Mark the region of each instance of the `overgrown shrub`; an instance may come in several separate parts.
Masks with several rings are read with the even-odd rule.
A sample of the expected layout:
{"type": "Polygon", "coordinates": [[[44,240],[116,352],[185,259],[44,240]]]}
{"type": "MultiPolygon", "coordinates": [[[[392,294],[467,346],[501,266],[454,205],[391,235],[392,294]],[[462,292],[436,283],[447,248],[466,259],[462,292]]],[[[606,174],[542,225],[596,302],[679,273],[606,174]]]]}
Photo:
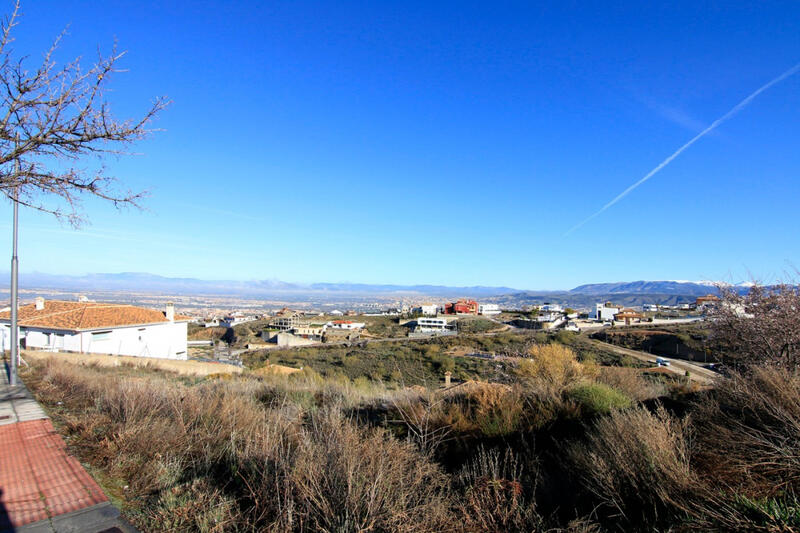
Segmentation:
{"type": "Polygon", "coordinates": [[[584,412],[591,415],[608,414],[613,410],[627,408],[632,405],[632,400],[623,393],[605,384],[596,382],[580,384],[570,389],[567,393],[569,399],[578,403],[584,412]]]}
{"type": "Polygon", "coordinates": [[[524,382],[543,397],[560,397],[564,390],[577,384],[586,377],[586,368],[577,361],[575,353],[568,347],[557,343],[551,343],[542,345],[534,345],[529,348],[530,359],[521,360],[516,370],[517,378],[524,382]]]}
{"type": "Polygon", "coordinates": [[[513,452],[509,448],[503,453],[495,449],[487,450],[480,448],[474,459],[463,468],[457,478],[456,483],[463,495],[458,505],[460,513],[464,520],[463,527],[469,531],[503,532],[514,531],[534,531],[542,528],[544,520],[537,512],[535,504],[525,493],[524,487],[535,488],[536,472],[524,472],[520,462],[513,452]]]}
{"type": "Polygon", "coordinates": [[[779,366],[754,367],[747,373],[734,373],[730,378],[719,383],[715,393],[699,403],[694,416],[697,424],[703,430],[697,432],[698,443],[696,460],[704,476],[720,487],[738,486],[750,498],[770,498],[786,493],[797,496],[800,479],[800,372],[779,366]]]}
{"type": "Polygon", "coordinates": [[[662,408],[652,413],[643,408],[622,411],[612,411],[610,415],[596,420],[590,427],[585,442],[573,445],[570,450],[570,457],[585,486],[604,507],[602,511],[609,517],[626,524],[628,528],[670,523],[683,513],[687,503],[693,499],[699,490],[698,478],[689,466],[691,430],[687,421],[673,417],[662,408]]]}

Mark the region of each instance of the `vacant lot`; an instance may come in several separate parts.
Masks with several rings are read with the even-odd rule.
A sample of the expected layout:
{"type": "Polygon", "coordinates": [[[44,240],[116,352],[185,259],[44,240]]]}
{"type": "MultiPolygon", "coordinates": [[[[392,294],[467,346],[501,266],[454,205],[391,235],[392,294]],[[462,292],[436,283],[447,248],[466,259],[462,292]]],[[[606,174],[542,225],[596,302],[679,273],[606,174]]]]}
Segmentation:
{"type": "Polygon", "coordinates": [[[184,376],[147,367],[79,365],[45,357],[23,370],[23,379],[47,410],[68,443],[130,520],[144,531],[487,531],[714,530],[795,531],[800,524],[796,497],[800,379],[794,371],[768,367],[721,383],[718,392],[696,391],[683,379],[630,367],[601,365],[593,354],[578,354],[568,344],[580,345],[580,336],[548,338],[504,334],[410,343],[385,343],[385,351],[285,351],[308,364],[300,371],[281,376],[266,369],[266,361],[252,356],[251,363],[261,369],[236,375],[184,376]],[[502,363],[445,355],[448,344],[527,355],[502,363]],[[440,388],[440,374],[447,363],[466,381],[446,389],[440,388]],[[369,378],[376,364],[396,363],[397,378],[369,378]]]}
{"type": "Polygon", "coordinates": [[[97,354],[57,353],[31,350],[22,352],[23,359],[30,363],[51,359],[77,365],[99,367],[131,367],[162,370],[184,375],[203,376],[218,374],[237,374],[242,372],[242,368],[229,364],[195,361],[189,360],[185,361],[137,357],[103,355],[97,354]]]}

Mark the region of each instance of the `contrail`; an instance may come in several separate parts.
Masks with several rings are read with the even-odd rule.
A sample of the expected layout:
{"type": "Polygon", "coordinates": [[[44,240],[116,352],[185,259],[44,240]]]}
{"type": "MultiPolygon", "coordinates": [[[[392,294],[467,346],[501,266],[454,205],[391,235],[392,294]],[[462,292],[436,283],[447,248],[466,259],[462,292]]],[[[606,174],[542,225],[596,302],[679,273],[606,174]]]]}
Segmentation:
{"type": "Polygon", "coordinates": [[[740,102],[677,150],[639,180],[630,186],[596,212],[567,231],[563,236],[567,236],[614,205],[665,167],[684,151],[700,139],[718,127],[745,107],[754,99],[763,92],[778,83],[800,71],[800,62],[788,70],[759,88],[740,102]]]}

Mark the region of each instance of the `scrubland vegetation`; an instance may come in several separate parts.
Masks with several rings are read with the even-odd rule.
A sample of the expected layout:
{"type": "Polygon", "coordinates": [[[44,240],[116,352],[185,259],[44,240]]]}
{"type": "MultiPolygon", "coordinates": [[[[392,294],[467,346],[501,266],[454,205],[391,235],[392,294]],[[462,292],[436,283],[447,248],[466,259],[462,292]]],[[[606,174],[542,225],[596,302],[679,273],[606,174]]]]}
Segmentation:
{"type": "MultiPolygon", "coordinates": [[[[770,362],[750,358],[712,390],[694,390],[687,381],[624,366],[608,366],[567,343],[541,337],[525,344],[528,358],[509,361],[497,375],[491,361],[486,374],[445,389],[434,382],[409,386],[401,381],[333,371],[325,375],[310,367],[290,376],[243,375],[191,378],[135,368],[104,369],[44,361],[27,370],[23,378],[50,412],[69,445],[133,522],[145,531],[599,531],[710,530],[791,531],[800,529],[800,503],[796,494],[800,470],[800,375],[794,364],[795,340],[790,339],[770,362]]],[[[731,323],[720,321],[713,325],[721,343],[731,323]]],[[[444,357],[442,350],[418,354],[421,359],[444,357]]]]}

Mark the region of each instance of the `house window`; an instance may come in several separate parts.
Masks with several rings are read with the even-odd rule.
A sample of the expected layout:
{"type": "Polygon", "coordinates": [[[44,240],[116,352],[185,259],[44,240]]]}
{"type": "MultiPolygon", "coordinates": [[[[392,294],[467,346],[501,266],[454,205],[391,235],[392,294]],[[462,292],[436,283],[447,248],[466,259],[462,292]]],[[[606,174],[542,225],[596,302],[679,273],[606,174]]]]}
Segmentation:
{"type": "Polygon", "coordinates": [[[111,338],[111,331],[104,331],[100,332],[93,332],[92,335],[92,342],[107,340],[111,338]]]}

